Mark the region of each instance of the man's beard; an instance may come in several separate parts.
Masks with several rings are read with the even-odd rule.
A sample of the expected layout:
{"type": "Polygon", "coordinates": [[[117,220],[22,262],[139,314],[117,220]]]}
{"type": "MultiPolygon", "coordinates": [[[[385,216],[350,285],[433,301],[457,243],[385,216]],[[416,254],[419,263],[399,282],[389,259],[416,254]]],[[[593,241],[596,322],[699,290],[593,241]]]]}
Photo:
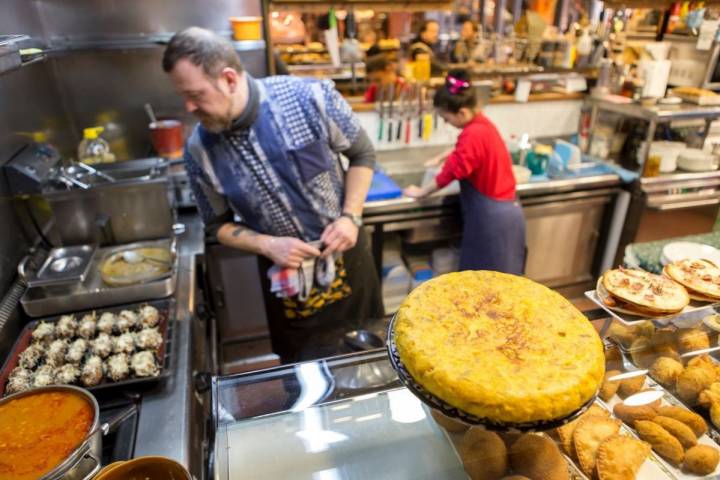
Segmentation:
{"type": "Polygon", "coordinates": [[[219,116],[208,115],[198,110],[195,114],[205,129],[212,133],[220,133],[229,129],[232,123],[232,111],[234,103],[232,98],[230,96],[228,108],[225,115],[219,116]]]}

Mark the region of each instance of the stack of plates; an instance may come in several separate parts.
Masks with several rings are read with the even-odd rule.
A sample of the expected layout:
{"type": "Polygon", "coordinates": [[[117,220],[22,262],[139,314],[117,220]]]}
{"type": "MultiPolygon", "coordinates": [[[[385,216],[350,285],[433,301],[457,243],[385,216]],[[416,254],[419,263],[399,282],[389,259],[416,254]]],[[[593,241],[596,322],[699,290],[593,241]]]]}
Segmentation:
{"type": "Polygon", "coordinates": [[[662,265],[666,265],[675,261],[686,259],[706,259],[717,265],[720,265],[720,250],[709,245],[693,242],[674,242],[666,244],[661,255],[661,261],[662,265]]]}
{"type": "Polygon", "coordinates": [[[677,166],[683,170],[695,172],[711,171],[718,169],[718,158],[714,155],[705,152],[699,149],[687,149],[678,155],[677,160],[677,166]]]}

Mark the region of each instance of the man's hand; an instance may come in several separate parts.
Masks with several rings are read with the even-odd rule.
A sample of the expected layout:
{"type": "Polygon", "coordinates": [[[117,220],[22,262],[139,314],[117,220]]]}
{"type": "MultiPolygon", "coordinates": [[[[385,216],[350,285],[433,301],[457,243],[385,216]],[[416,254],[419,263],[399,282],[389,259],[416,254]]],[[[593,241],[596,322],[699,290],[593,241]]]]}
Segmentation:
{"type": "Polygon", "coordinates": [[[340,217],[326,227],[320,239],[326,248],[322,251],[321,257],[326,257],[335,252],[344,252],[355,246],[359,231],[358,227],[347,217],[340,217]]]}
{"type": "Polygon", "coordinates": [[[305,259],[320,256],[321,252],[317,249],[299,239],[292,237],[267,237],[262,250],[262,254],[270,259],[277,265],[287,268],[299,268],[305,259]]]}

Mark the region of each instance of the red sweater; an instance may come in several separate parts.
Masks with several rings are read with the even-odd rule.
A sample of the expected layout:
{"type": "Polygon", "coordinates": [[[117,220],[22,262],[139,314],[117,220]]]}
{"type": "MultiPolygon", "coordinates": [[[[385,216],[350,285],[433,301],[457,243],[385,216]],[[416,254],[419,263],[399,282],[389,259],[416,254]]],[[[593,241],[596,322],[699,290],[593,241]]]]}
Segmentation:
{"type": "Polygon", "coordinates": [[[438,188],[443,188],[454,180],[467,179],[479,192],[488,197],[497,200],[514,200],[516,183],[513,175],[511,158],[505,144],[493,123],[479,112],[463,129],[458,138],[455,148],[446,161],[442,170],[435,179],[438,188]]]}

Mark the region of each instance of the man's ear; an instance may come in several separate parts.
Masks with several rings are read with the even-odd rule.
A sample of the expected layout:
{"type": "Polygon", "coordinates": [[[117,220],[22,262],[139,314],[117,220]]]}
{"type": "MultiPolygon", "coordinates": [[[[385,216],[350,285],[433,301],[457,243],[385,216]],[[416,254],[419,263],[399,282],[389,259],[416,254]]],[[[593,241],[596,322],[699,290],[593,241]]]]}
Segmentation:
{"type": "Polygon", "coordinates": [[[230,67],[224,67],[220,74],[220,77],[223,78],[228,86],[229,92],[232,94],[236,92],[239,85],[239,81],[241,76],[236,70],[230,67]]]}

